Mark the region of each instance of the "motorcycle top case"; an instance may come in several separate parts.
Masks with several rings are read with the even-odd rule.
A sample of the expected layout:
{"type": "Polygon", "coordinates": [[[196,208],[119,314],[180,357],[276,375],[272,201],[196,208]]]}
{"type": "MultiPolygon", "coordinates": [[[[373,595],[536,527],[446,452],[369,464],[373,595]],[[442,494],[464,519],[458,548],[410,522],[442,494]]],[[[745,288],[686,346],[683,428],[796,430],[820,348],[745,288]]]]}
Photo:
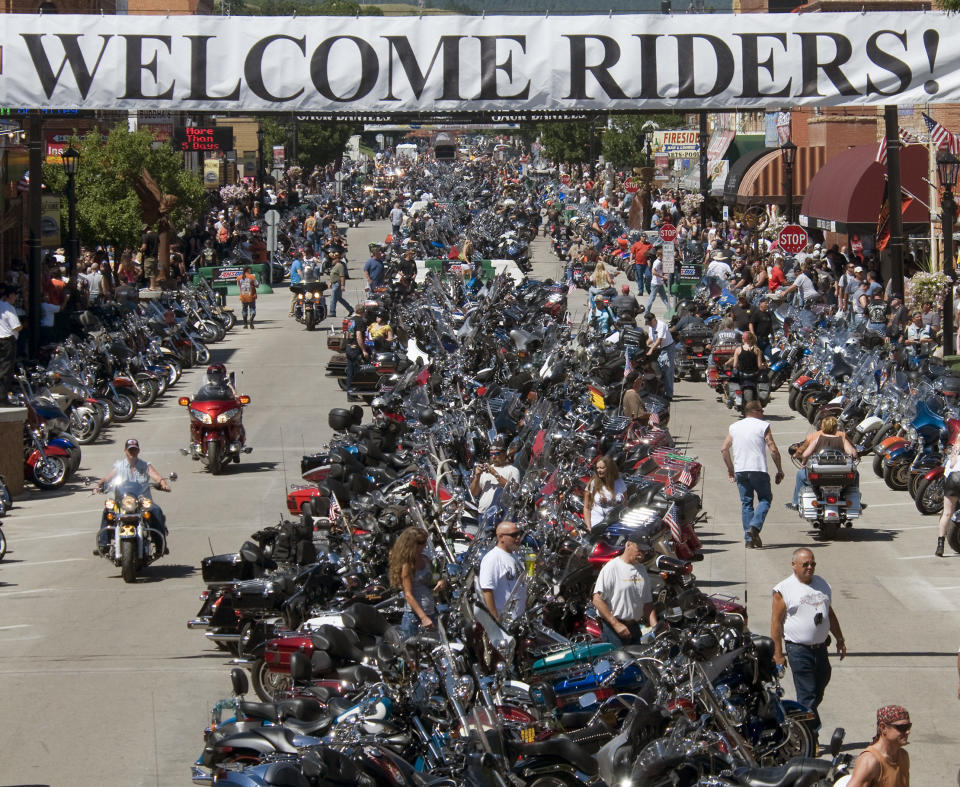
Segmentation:
{"type": "Polygon", "coordinates": [[[242,559],[238,552],[204,557],[201,561],[202,578],[206,584],[230,583],[253,578],[254,565],[242,559]]]}
{"type": "Polygon", "coordinates": [[[346,346],[346,337],[344,332],[331,329],[327,337],[327,345],[328,349],[337,352],[342,352],[346,346]]]}

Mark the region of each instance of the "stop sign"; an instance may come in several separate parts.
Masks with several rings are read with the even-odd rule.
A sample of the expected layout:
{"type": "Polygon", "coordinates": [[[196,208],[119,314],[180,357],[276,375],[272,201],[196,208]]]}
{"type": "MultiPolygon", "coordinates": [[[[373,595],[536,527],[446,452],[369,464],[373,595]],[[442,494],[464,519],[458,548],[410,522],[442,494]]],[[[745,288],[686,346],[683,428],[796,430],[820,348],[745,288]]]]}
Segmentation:
{"type": "Polygon", "coordinates": [[[778,235],[778,244],[783,251],[790,254],[795,254],[800,252],[804,249],[808,242],[808,237],[806,232],[800,225],[790,224],[784,227],[778,235]]]}
{"type": "Polygon", "coordinates": [[[569,184],[571,179],[569,174],[565,173],[560,176],[560,180],[562,184],[567,185],[569,184]]]}
{"type": "Polygon", "coordinates": [[[631,178],[624,182],[624,188],[626,192],[631,194],[635,193],[640,190],[641,183],[639,179],[635,178],[631,178]]]}
{"type": "Polygon", "coordinates": [[[677,230],[675,226],[669,223],[661,225],[659,232],[659,238],[665,243],[670,243],[676,240],[677,234],[677,230]]]}

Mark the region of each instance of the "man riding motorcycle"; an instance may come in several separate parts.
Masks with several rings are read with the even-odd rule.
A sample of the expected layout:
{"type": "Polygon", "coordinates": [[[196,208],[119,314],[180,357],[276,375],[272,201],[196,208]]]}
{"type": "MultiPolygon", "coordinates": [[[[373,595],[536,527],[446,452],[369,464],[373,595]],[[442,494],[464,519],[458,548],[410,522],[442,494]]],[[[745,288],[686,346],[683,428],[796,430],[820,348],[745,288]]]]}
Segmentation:
{"type": "MultiPolygon", "coordinates": [[[[99,480],[93,489],[98,492],[102,492],[107,484],[113,481],[121,484],[126,483],[138,484],[141,488],[140,496],[152,499],[150,492],[150,481],[157,483],[162,491],[170,491],[169,482],[149,463],[139,458],[140,446],[138,440],[131,438],[126,441],[124,454],[124,458],[117,460],[108,474],[99,480]]],[[[103,555],[109,547],[108,538],[110,526],[104,511],[98,537],[98,550],[94,554],[103,555]]],[[[162,532],[165,540],[168,532],[165,523],[165,517],[160,507],[154,503],[151,509],[156,529],[162,532]]],[[[160,540],[159,536],[151,534],[155,550],[159,553],[162,548],[163,554],[168,554],[169,550],[160,540]]]]}
{"type": "Polygon", "coordinates": [[[228,378],[225,364],[217,363],[208,366],[203,383],[194,398],[195,401],[221,400],[236,397],[236,393],[228,378]]]}

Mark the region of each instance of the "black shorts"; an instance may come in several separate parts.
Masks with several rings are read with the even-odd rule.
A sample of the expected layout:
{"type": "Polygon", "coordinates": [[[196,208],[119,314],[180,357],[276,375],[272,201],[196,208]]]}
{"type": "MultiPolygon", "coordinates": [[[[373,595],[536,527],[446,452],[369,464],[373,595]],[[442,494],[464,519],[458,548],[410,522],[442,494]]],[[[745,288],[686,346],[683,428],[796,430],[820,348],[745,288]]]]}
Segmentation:
{"type": "Polygon", "coordinates": [[[960,497],[960,472],[954,472],[945,477],[943,494],[945,496],[960,497]]]}

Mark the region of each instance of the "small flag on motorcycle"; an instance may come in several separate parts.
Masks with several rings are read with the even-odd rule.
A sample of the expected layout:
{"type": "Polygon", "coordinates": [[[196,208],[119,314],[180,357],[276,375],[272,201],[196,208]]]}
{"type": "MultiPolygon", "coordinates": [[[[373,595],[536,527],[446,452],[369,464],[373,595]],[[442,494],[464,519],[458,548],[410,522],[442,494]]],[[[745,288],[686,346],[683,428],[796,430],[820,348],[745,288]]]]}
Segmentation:
{"type": "Polygon", "coordinates": [[[676,503],[672,503],[670,507],[664,515],[662,520],[668,525],[673,541],[681,541],[682,539],[679,525],[676,519],[676,503]]]}

